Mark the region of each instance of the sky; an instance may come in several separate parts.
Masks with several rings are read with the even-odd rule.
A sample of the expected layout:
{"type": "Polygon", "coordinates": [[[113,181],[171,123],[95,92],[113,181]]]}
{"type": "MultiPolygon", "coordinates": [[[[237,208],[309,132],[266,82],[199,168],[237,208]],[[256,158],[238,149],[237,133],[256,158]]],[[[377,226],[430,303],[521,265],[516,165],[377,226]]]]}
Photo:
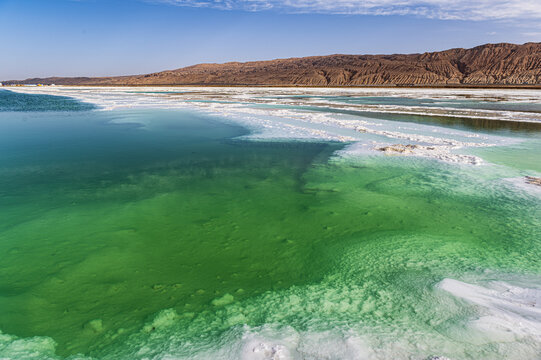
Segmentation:
{"type": "Polygon", "coordinates": [[[459,47],[468,48],[486,43],[507,42],[516,43],[541,42],[541,0],[220,0],[0,0],[0,81],[5,80],[53,76],[102,76],[140,74],[173,69],[204,62],[215,63],[335,54],[374,54],[415,53],[459,47]]]}

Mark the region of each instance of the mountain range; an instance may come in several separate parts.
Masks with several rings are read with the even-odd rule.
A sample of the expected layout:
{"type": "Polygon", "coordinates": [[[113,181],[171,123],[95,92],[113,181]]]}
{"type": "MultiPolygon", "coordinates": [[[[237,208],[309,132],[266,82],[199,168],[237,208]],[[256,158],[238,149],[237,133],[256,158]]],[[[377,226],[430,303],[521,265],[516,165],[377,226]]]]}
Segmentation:
{"type": "Polygon", "coordinates": [[[202,64],[171,70],[142,75],[103,77],[60,77],[38,78],[4,82],[10,84],[105,85],[110,86],[133,85],[215,85],[224,86],[233,85],[308,86],[499,86],[541,85],[541,43],[528,43],[521,45],[504,43],[482,45],[468,49],[458,48],[442,51],[417,54],[367,55],[333,55],[246,62],[232,62],[221,64],[202,64]]]}

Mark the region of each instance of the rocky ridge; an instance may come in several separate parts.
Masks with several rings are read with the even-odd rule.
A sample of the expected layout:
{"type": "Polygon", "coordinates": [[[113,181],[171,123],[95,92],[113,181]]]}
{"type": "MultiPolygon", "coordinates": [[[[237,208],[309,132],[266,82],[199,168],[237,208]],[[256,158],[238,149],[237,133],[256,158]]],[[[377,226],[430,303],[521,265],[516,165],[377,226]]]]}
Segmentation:
{"type": "Polygon", "coordinates": [[[235,62],[220,64],[201,64],[178,69],[142,75],[94,78],[84,77],[67,78],[63,77],[41,78],[4,82],[8,84],[33,84],[86,85],[256,85],[285,86],[469,86],[480,86],[541,85],[541,43],[528,43],[521,45],[500,43],[483,45],[469,49],[456,48],[445,51],[403,55],[335,55],[248,62],[235,62]]]}

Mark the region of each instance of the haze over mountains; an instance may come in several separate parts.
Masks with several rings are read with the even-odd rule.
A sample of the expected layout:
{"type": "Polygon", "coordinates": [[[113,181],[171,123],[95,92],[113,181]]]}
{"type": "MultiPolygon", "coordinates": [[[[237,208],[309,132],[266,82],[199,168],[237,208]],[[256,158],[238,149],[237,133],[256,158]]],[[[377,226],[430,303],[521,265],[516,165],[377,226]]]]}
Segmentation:
{"type": "Polygon", "coordinates": [[[5,81],[9,84],[32,84],[83,85],[214,85],[329,86],[365,86],[372,85],[425,86],[481,85],[541,85],[541,43],[528,43],[521,45],[501,43],[488,44],[468,49],[457,48],[444,51],[419,54],[367,55],[339,55],[319,56],[239,63],[235,62],[222,64],[200,64],[179,69],[142,75],[111,77],[63,77],[37,78],[18,81],[5,81]]]}

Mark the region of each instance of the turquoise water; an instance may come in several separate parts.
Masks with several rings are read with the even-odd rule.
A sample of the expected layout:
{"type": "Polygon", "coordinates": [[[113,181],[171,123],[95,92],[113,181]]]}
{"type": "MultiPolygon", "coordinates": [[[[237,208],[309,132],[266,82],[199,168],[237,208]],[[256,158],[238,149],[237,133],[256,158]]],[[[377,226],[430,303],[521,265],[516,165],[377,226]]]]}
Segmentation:
{"type": "Polygon", "coordinates": [[[65,98],[18,94],[15,103],[32,105],[27,111],[15,111],[7,93],[8,110],[0,114],[0,357],[11,359],[95,358],[100,359],[426,359],[433,355],[455,359],[537,359],[541,353],[538,310],[541,238],[541,200],[534,187],[523,182],[523,176],[539,174],[539,133],[483,128],[482,133],[514,136],[510,145],[470,150],[491,163],[481,166],[455,164],[416,157],[382,156],[373,152],[346,159],[335,155],[348,144],[325,141],[250,141],[243,138],[250,131],[214,115],[192,110],[147,109],[88,111],[94,107],[65,98]]]}
{"type": "Polygon", "coordinates": [[[79,111],[90,110],[96,108],[93,105],[79,102],[74,99],[67,97],[45,95],[21,94],[6,90],[0,90],[0,111],[5,112],[11,112],[20,111],[24,112],[31,111],[79,111]]]}

